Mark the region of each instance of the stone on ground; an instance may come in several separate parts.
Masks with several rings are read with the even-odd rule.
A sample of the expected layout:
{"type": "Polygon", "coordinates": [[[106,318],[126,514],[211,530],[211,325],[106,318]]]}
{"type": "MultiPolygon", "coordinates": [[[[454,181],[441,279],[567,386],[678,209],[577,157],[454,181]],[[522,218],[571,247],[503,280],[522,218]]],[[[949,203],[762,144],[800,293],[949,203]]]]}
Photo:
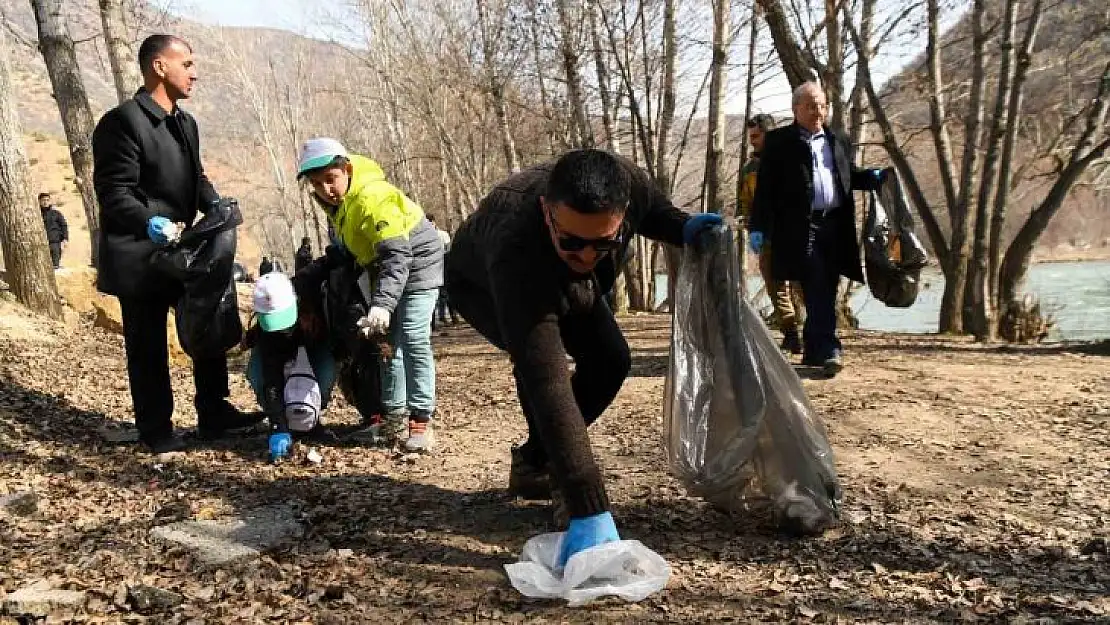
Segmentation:
{"type": "Polygon", "coordinates": [[[37,509],[38,499],[37,495],[32,492],[20,492],[3,496],[0,496],[0,510],[10,515],[23,516],[28,516],[35,513],[37,509]]]}
{"type": "Polygon", "coordinates": [[[84,604],[85,598],[85,592],[57,589],[53,589],[48,581],[43,580],[24,587],[6,596],[3,601],[3,613],[12,616],[30,616],[38,618],[61,612],[74,612],[84,604]]]}
{"type": "Polygon", "coordinates": [[[201,563],[210,566],[220,566],[236,564],[256,558],[263,551],[302,537],[304,533],[304,527],[297,519],[294,510],[287,506],[267,506],[244,513],[241,517],[223,520],[197,520],[183,521],[153,528],[150,534],[157,539],[184,547],[193,553],[201,563]]]}
{"type": "Polygon", "coordinates": [[[128,603],[133,610],[142,614],[150,614],[168,611],[184,602],[185,597],[177,593],[151,586],[140,585],[128,587],[127,596],[128,603]]]}

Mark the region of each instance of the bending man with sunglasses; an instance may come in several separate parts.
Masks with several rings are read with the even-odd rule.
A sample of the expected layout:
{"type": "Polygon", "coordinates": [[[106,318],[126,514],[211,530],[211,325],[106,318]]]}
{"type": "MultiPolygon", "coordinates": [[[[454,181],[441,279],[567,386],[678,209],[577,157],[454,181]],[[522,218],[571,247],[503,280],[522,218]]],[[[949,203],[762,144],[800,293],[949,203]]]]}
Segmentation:
{"type": "Polygon", "coordinates": [[[560,553],[560,566],[576,552],[619,538],[600,473],[585,429],[603,413],[620,389],[631,367],[630,350],[605,299],[628,257],[629,243],[635,234],[679,246],[695,241],[702,231],[722,222],[715,214],[690,215],[676,208],[639,167],[628,160],[600,150],[569,151],[560,159],[516,173],[492,190],[456,233],[446,264],[446,288],[457,311],[484,337],[511,356],[519,400],[528,424],[529,440],[513,449],[509,492],[527,499],[553,499],[557,524],[567,531],[560,553]],[[575,361],[573,376],[568,370],[567,355],[575,361]]]}

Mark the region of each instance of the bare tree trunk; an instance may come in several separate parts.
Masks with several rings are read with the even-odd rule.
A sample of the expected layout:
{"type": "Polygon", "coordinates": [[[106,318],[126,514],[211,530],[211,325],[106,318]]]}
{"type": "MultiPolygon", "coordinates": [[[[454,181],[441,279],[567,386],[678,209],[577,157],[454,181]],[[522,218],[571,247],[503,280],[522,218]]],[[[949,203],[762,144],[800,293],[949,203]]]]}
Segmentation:
{"type": "MultiPolygon", "coordinates": [[[[862,76],[865,65],[857,63],[855,85],[853,89],[852,104],[849,117],[849,134],[851,138],[853,162],[859,163],[863,160],[857,157],[865,135],[864,113],[867,108],[867,99],[863,84],[866,79],[862,76]]],[[[872,54],[871,41],[875,5],[878,0],[863,0],[861,9],[860,36],[858,55],[866,56],[869,60],[872,54]]]]}
{"type": "Polygon", "coordinates": [[[92,177],[93,165],[91,145],[91,134],[94,126],[93,119],[76,56],[73,41],[70,36],[62,12],[62,0],[31,0],[38,27],[39,48],[45,61],[61,116],[69,147],[71,160],[75,174],[75,183],[82,198],[91,242],[91,262],[95,267],[98,259],[99,237],[99,217],[92,177]]]}
{"type": "Polygon", "coordinates": [[[5,280],[18,301],[30,309],[57,319],[61,318],[62,312],[41,214],[32,194],[30,170],[22,141],[22,132],[17,114],[16,91],[12,79],[6,31],[0,27],[0,246],[3,250],[5,280]]]}
{"type": "Polygon", "coordinates": [[[726,133],[726,121],[722,104],[725,92],[727,55],[731,30],[729,11],[730,7],[730,0],[715,0],[713,4],[713,31],[707,138],[707,147],[705,169],[705,190],[704,211],[719,214],[723,213],[723,207],[721,181],[722,177],[724,145],[726,133]]]}
{"type": "Polygon", "coordinates": [[[762,8],[771,34],[775,48],[791,88],[794,89],[803,83],[816,77],[814,71],[816,64],[815,59],[809,58],[798,43],[792,30],[780,0],[756,0],[762,8]]]}
{"type": "Polygon", "coordinates": [[[544,120],[546,134],[548,138],[551,153],[556,152],[558,143],[554,129],[554,121],[550,108],[541,52],[541,44],[539,28],[540,18],[538,11],[537,0],[532,0],[530,7],[531,14],[529,22],[533,56],[536,71],[541,103],[541,110],[544,120]]]}
{"type": "Polygon", "coordinates": [[[605,135],[605,145],[615,153],[619,144],[616,138],[612,113],[612,96],[611,98],[608,64],[606,60],[597,18],[598,4],[597,0],[590,0],[587,10],[588,12],[595,66],[602,111],[602,122],[605,135]]]}
{"type": "MultiPolygon", "coordinates": [[[[1106,63],[1096,95],[1089,106],[1085,128],[1072,150],[1067,164],[1040,205],[1034,209],[1011,243],[1000,265],[999,278],[999,311],[1017,301],[1018,291],[1028,269],[1034,246],[1062,205],[1070,189],[1092,163],[1104,157],[1110,148],[1110,138],[1107,134],[1108,114],[1110,110],[1110,63],[1106,63]]],[[[1019,64],[1023,61],[1019,55],[1019,64]]]]}
{"type": "Polygon", "coordinates": [[[674,182],[670,174],[670,157],[669,140],[674,120],[676,105],[675,83],[677,50],[676,41],[675,0],[664,0],[663,47],[663,69],[661,89],[661,103],[654,168],[657,185],[669,196],[673,191],[674,182]]]}
{"type": "MultiPolygon", "coordinates": [[[[1002,301],[999,290],[999,273],[1001,269],[1003,243],[1002,238],[1012,177],[1012,163],[1023,102],[1023,87],[1031,64],[1033,50],[1042,14],[1042,0],[1034,0],[1028,19],[1020,50],[1017,54],[1012,87],[1010,91],[1006,117],[1007,121],[1005,138],[1003,143],[997,192],[993,206],[989,241],[988,298],[997,312],[1004,303],[1011,301],[1012,297],[1002,301]]],[[[998,314],[991,319],[990,332],[997,333],[998,314]]],[[[1105,90],[1107,78],[1105,73],[1098,94],[1106,98],[1105,90]]],[[[1025,272],[1023,268],[1020,277],[1011,276],[1011,285],[1020,280],[1025,272]]],[[[1055,211],[1045,217],[1045,227],[1055,211]]],[[[1070,184],[1064,192],[1070,189],[1070,184]]]]}
{"type": "Polygon", "coordinates": [[[828,60],[823,73],[823,80],[828,102],[832,108],[830,122],[833,128],[839,131],[843,131],[845,126],[845,101],[843,97],[843,67],[841,33],[838,16],[837,5],[840,0],[825,0],[825,26],[828,51],[828,60]]]}
{"type": "MultiPolygon", "coordinates": [[[[1007,0],[1000,49],[1000,66],[998,82],[976,205],[976,219],[973,252],[965,295],[965,309],[971,309],[970,319],[965,315],[965,327],[981,341],[990,341],[996,336],[997,312],[994,300],[989,294],[990,272],[988,268],[988,233],[991,227],[992,215],[990,211],[991,201],[997,191],[997,180],[1001,147],[1007,124],[1006,107],[1013,81],[1014,37],[1019,0],[1007,0]]],[[[982,29],[980,21],[976,19],[977,36],[981,36],[982,29]]],[[[981,12],[977,5],[975,11],[978,16],[981,12]]]]}
{"type": "Polygon", "coordinates": [[[561,50],[567,86],[567,95],[576,125],[579,138],[577,143],[581,147],[591,147],[596,144],[586,108],[585,96],[579,71],[578,40],[579,29],[575,23],[580,20],[580,12],[571,6],[572,1],[576,4],[577,8],[582,8],[577,0],[556,0],[556,5],[561,28],[561,50]]]}
{"type": "Polygon", "coordinates": [[[492,101],[499,128],[507,168],[511,173],[520,170],[520,162],[508,117],[504,91],[504,82],[497,67],[496,52],[501,28],[496,28],[497,34],[493,32],[494,28],[489,16],[486,0],[476,0],[476,4],[482,41],[483,61],[487,85],[486,89],[492,101]]]}
{"type": "MultiPolygon", "coordinates": [[[[740,281],[740,288],[743,296],[747,296],[746,285],[747,263],[747,217],[739,214],[739,205],[743,180],[742,171],[749,158],[749,143],[746,125],[741,132],[741,143],[740,156],[736,179],[735,194],[736,201],[735,212],[741,220],[737,239],[740,281]]],[[[756,54],[761,9],[758,3],[753,3],[753,10],[749,18],[749,34],[747,68],[745,83],[745,116],[748,121],[752,118],[753,95],[755,74],[756,54]]]]}
{"type": "Polygon", "coordinates": [[[941,69],[939,7],[939,0],[928,0],[928,34],[927,57],[930,93],[931,130],[951,225],[950,265],[945,274],[945,287],[941,305],[939,328],[940,333],[962,333],[962,300],[965,286],[969,251],[969,223],[966,207],[958,206],[956,184],[950,138],[947,126],[941,69]]]}
{"type": "Polygon", "coordinates": [[[128,30],[122,0],[99,0],[100,12],[106,46],[119,103],[122,103],[131,98],[142,83],[141,77],[128,35],[128,30]]]}

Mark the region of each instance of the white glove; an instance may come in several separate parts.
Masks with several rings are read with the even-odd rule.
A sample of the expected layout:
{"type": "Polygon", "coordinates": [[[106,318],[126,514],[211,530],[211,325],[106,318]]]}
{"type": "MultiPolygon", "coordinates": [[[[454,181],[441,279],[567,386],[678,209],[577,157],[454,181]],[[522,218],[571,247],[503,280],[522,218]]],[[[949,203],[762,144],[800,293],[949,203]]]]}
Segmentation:
{"type": "Polygon", "coordinates": [[[376,335],[383,335],[387,333],[389,329],[391,315],[389,311],[381,307],[371,307],[369,314],[359,319],[356,324],[359,329],[359,335],[363,338],[369,338],[376,335]]]}

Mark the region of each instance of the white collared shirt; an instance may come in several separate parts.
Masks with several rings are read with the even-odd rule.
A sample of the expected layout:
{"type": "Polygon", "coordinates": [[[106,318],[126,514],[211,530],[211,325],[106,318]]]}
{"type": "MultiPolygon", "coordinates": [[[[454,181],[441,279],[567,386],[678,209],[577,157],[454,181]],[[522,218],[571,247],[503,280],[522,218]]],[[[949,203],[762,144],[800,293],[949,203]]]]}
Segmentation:
{"type": "Polygon", "coordinates": [[[839,203],[835,181],[835,165],[833,148],[823,129],[813,134],[803,131],[803,137],[807,142],[811,152],[813,167],[813,197],[811,209],[816,210],[825,210],[837,207],[839,203]]]}

